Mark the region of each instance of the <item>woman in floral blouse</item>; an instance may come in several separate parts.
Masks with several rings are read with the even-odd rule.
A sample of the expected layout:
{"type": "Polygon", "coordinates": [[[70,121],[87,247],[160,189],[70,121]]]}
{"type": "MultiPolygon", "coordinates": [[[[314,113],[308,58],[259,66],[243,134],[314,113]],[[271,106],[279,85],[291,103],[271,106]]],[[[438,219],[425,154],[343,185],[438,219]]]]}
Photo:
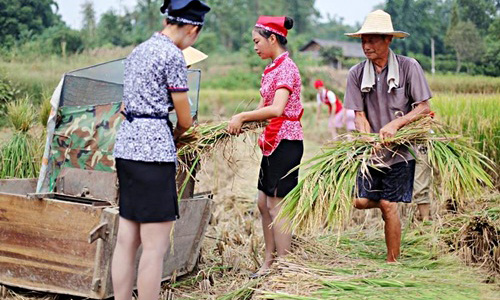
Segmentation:
{"type": "Polygon", "coordinates": [[[164,256],[169,248],[170,234],[174,222],[179,216],[175,176],[176,172],[175,162],[177,158],[175,140],[191,126],[192,122],[187,94],[188,88],[186,63],[181,51],[190,46],[196,41],[203,25],[204,15],[211,9],[200,0],[166,0],[161,10],[165,13],[166,25],[162,31],[154,34],[151,38],[135,48],[125,61],[123,105],[125,118],[117,134],[114,153],[119,181],[120,203],[118,236],[112,262],[112,277],[115,300],[131,300],[134,281],[136,252],[142,244],[142,254],[139,262],[137,282],[138,293],[141,300],[158,299],[160,290],[164,256]],[[175,109],[178,121],[175,130],[168,118],[169,112],[175,109]]]}
{"type": "Polygon", "coordinates": [[[239,134],[242,124],[249,121],[270,120],[269,124],[259,138],[259,145],[263,154],[259,176],[258,187],[259,191],[258,202],[258,207],[261,213],[265,244],[265,260],[259,271],[251,276],[255,277],[265,274],[273,262],[275,252],[280,256],[285,256],[291,249],[291,233],[283,232],[284,221],[277,221],[270,227],[279,212],[280,207],[279,203],[298,183],[298,170],[286,176],[290,170],[299,165],[303,154],[303,133],[300,121],[303,113],[303,109],[300,97],[301,91],[301,80],[298,68],[289,56],[286,47],[288,30],[293,27],[293,20],[287,17],[260,16],[253,31],[254,49],[262,59],[272,59],[272,63],[265,68],[261,83],[261,101],[257,110],[240,113],[231,118],[228,130],[233,134],[239,134]]]}

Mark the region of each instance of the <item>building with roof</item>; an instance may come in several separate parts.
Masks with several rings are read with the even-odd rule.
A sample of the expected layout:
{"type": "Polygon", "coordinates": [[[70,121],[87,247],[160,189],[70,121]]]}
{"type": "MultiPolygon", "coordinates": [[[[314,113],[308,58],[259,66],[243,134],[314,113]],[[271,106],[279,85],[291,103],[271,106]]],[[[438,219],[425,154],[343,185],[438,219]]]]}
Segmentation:
{"type": "MultiPolygon", "coordinates": [[[[348,59],[357,59],[361,61],[366,58],[363,51],[360,43],[344,41],[329,40],[319,39],[313,39],[305,45],[299,49],[300,52],[305,53],[317,58],[321,58],[321,50],[331,48],[338,48],[342,50],[342,54],[343,58],[348,59]]],[[[339,69],[343,68],[341,60],[337,59],[332,59],[330,63],[333,66],[339,69]]]]}

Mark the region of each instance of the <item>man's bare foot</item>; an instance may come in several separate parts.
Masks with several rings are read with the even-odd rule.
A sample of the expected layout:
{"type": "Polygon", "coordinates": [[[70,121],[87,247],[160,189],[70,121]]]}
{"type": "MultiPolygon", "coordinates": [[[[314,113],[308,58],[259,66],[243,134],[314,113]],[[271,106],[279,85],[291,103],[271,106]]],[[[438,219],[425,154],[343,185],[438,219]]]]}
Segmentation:
{"type": "Polygon", "coordinates": [[[386,259],[386,263],[391,264],[399,264],[399,260],[398,262],[395,258],[388,259],[390,258],[386,259]]]}

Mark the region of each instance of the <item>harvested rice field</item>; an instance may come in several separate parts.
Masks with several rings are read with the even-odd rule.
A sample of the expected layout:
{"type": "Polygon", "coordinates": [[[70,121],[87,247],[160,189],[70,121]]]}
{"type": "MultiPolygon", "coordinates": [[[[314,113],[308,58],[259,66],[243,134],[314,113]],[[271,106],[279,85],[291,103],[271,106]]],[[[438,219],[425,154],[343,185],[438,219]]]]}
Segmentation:
{"type": "MultiPolygon", "coordinates": [[[[212,173],[200,176],[200,183],[206,184],[209,178],[217,178],[214,214],[204,244],[198,272],[165,285],[165,289],[177,299],[496,299],[500,288],[495,270],[479,267],[477,263],[467,266],[460,251],[452,251],[456,245],[448,244],[462,228],[458,228],[456,223],[460,218],[466,225],[471,216],[461,215],[435,214],[432,221],[423,224],[413,220],[414,207],[402,209],[403,221],[402,257],[399,264],[391,265],[385,263],[385,245],[383,239],[383,223],[380,216],[361,213],[342,233],[318,231],[318,235],[308,236],[295,236],[293,243],[294,253],[275,265],[271,274],[264,278],[251,280],[247,277],[262,264],[263,242],[258,213],[255,202],[255,188],[247,183],[250,173],[257,180],[256,159],[253,152],[239,145],[235,158],[239,169],[245,169],[244,173],[232,178],[220,157],[209,163],[222,166],[212,173]]],[[[496,220],[494,224],[498,225],[498,212],[494,209],[500,205],[499,194],[485,196],[478,208],[488,207],[492,211],[486,216],[496,220]]]]}
{"type": "MultiPolygon", "coordinates": [[[[261,154],[256,144],[256,134],[249,133],[215,147],[212,138],[220,137],[211,130],[220,130],[233,112],[247,106],[254,96],[254,91],[240,91],[202,90],[200,121],[213,123],[203,131],[204,143],[193,148],[195,153],[212,152],[204,159],[196,180],[196,192],[212,192],[214,205],[197,264],[193,272],[164,283],[161,300],[186,299],[294,299],[302,300],[331,299],[497,299],[500,294],[500,181],[498,176],[500,136],[500,95],[497,90],[487,88],[489,93],[459,94],[461,83],[453,82],[453,88],[447,90],[445,79],[437,78],[435,84],[440,86],[431,104],[437,118],[453,136],[465,137],[467,146],[490,159],[492,168],[485,170],[492,180],[490,188],[483,182],[473,194],[465,194],[458,203],[440,193],[441,183],[436,182],[436,195],[432,206],[432,220],[424,222],[417,221],[415,204],[401,205],[399,210],[403,226],[401,256],[397,264],[385,264],[384,224],[379,211],[347,211],[342,222],[330,228],[321,222],[306,232],[296,231],[292,242],[293,250],[290,255],[274,264],[270,275],[253,279],[248,278],[263,263],[264,244],[259,214],[256,204],[258,174],[261,154]]],[[[305,161],[321,153],[323,145],[330,139],[325,115],[316,127],[315,120],[315,103],[306,102],[303,123],[305,135],[305,161]]],[[[82,298],[31,291],[0,285],[0,299],[17,300],[65,300],[82,298]]],[[[6,145],[15,132],[8,127],[0,127],[0,145],[6,145]]],[[[29,132],[38,138],[44,129],[37,125],[29,132]]],[[[199,141],[200,135],[194,134],[188,138],[199,141]]],[[[306,176],[304,167],[301,179],[306,176]]]]}
{"type": "MultiPolygon", "coordinates": [[[[341,233],[319,229],[316,235],[295,236],[293,240],[293,254],[275,264],[269,276],[251,280],[248,276],[262,264],[263,240],[258,211],[255,204],[259,154],[258,148],[253,147],[254,137],[248,136],[226,145],[225,151],[218,151],[206,161],[197,179],[197,192],[212,190],[215,204],[210,224],[203,242],[198,265],[194,272],[165,283],[162,299],[497,299],[500,288],[498,280],[499,263],[499,248],[481,244],[490,225],[498,231],[500,198],[499,193],[486,193],[468,206],[463,213],[449,213],[444,206],[434,203],[433,221],[422,223],[414,220],[415,207],[411,205],[401,208],[403,225],[402,254],[398,264],[386,264],[382,218],[374,212],[356,212],[351,221],[341,233]],[[475,218],[485,219],[487,224],[474,223],[475,218]],[[224,156],[232,153],[232,162],[228,163],[224,156]],[[494,251],[493,255],[477,251],[494,251]]],[[[39,293],[5,288],[1,290],[3,299],[16,300],[40,300],[79,299],[74,297],[39,293]]],[[[320,148],[315,141],[306,141],[307,157],[320,148]]],[[[498,241],[498,232],[494,229],[489,238],[498,241]]]]}

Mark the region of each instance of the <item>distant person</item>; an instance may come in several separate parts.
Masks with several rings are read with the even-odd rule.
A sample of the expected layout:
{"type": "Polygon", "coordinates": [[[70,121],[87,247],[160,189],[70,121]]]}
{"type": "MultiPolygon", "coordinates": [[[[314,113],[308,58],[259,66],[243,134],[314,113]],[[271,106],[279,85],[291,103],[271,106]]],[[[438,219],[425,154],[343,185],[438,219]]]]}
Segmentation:
{"type": "Polygon", "coordinates": [[[328,122],[328,127],[331,133],[333,139],[335,139],[337,135],[337,129],[345,128],[347,132],[355,130],[355,126],[354,122],[355,114],[353,110],[344,109],[343,104],[333,91],[327,90],[324,85],[323,81],[317,80],[314,84],[315,88],[317,91],[317,105],[316,122],[316,126],[319,126],[319,123],[321,111],[321,106],[325,104],[328,108],[329,117],[328,122]]]}
{"type": "MultiPolygon", "coordinates": [[[[367,16],[361,29],[355,33],[345,34],[352,37],[362,38],[362,48],[366,56],[367,60],[356,65],[349,70],[345,99],[345,107],[355,110],[355,117],[356,129],[361,132],[370,133],[378,133],[383,141],[395,136],[396,132],[406,125],[430,113],[429,100],[432,95],[421,66],[415,59],[395,54],[389,47],[393,38],[404,38],[410,34],[400,31],[394,31],[390,15],[381,10],[376,10],[367,16]]],[[[357,184],[357,197],[354,201],[354,206],[358,209],[380,209],[385,223],[385,237],[387,249],[386,262],[395,262],[400,253],[401,233],[401,225],[398,213],[398,202],[411,203],[415,171],[415,160],[406,146],[388,150],[379,151],[374,159],[374,165],[378,161],[383,163],[369,168],[367,176],[358,175],[357,184]]]]}
{"type": "Polygon", "coordinates": [[[123,105],[125,117],[117,134],[114,152],[119,183],[119,228],[112,263],[112,278],[115,300],[131,300],[136,270],[135,264],[138,247],[142,244],[142,254],[139,261],[137,280],[138,295],[140,300],[157,300],[160,292],[164,257],[170,245],[170,235],[173,224],[179,217],[179,212],[176,185],[176,162],[177,156],[175,142],[192,124],[188,94],[187,66],[182,51],[196,42],[204,23],[204,16],[211,9],[200,0],[167,0],[160,10],[166,14],[165,26],[162,31],[156,33],[149,39],[135,48],[125,61],[123,105]],[[175,109],[178,121],[174,130],[168,118],[168,112],[175,109]]]}
{"type": "Polygon", "coordinates": [[[258,182],[258,207],[261,214],[265,245],[265,260],[263,266],[251,277],[256,277],[266,274],[274,260],[275,250],[279,257],[286,255],[291,250],[291,233],[284,232],[285,221],[279,221],[271,226],[280,209],[280,202],[298,184],[298,169],[288,175],[290,170],[299,165],[303,154],[303,133],[300,121],[303,113],[303,108],[300,97],[301,91],[301,80],[299,71],[296,65],[290,57],[286,47],[288,30],[293,27],[293,20],[287,17],[260,16],[252,33],[254,49],[262,59],[271,59],[272,61],[264,70],[260,90],[262,97],[256,110],[244,112],[233,116],[230,121],[228,128],[231,134],[239,134],[243,122],[269,120],[269,124],[259,138],[259,145],[263,153],[258,182]]]}

